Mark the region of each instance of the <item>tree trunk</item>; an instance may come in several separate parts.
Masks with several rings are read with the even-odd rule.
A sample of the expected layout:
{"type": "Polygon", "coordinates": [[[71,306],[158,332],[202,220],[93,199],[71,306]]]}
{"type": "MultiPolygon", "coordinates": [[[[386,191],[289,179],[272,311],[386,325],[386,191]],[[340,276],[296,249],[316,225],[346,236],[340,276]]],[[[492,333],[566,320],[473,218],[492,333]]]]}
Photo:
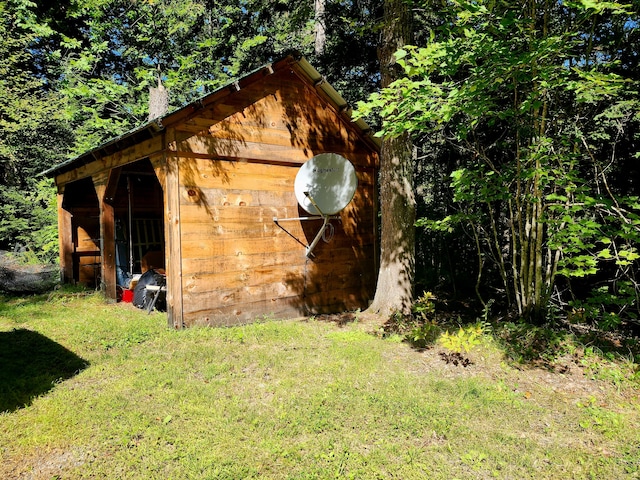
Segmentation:
{"type": "Polygon", "coordinates": [[[314,17],[315,26],[314,24],[315,36],[315,52],[316,56],[320,56],[324,54],[326,41],[325,20],[325,12],[326,0],[315,0],[314,5],[315,13],[314,17]]]}
{"type": "Polygon", "coordinates": [[[148,121],[154,120],[163,116],[169,111],[169,93],[162,83],[160,78],[158,78],[158,85],[156,88],[152,87],[149,88],[149,108],[148,121]]]}
{"type": "MultiPolygon", "coordinates": [[[[413,178],[412,146],[408,133],[397,137],[383,139],[380,162],[381,242],[381,258],[375,297],[368,311],[389,317],[393,312],[409,313],[413,302],[413,286],[415,274],[415,202],[413,178]]],[[[388,87],[397,77],[397,68],[394,54],[398,49],[411,41],[411,14],[407,0],[384,0],[384,21],[378,53],[381,69],[381,87],[388,87]]]]}

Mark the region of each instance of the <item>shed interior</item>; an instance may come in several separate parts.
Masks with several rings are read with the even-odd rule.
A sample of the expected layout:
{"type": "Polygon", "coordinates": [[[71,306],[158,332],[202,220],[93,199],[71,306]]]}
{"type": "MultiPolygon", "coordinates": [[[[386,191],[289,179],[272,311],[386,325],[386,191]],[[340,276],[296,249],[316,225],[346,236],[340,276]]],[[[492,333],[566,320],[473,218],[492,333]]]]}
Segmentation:
{"type": "MultiPolygon", "coordinates": [[[[150,268],[163,270],[165,266],[163,196],[162,188],[148,158],[125,166],[120,169],[117,185],[113,198],[109,200],[114,209],[116,252],[116,279],[119,286],[126,287],[133,275],[142,273],[150,268]]],[[[73,281],[97,288],[100,286],[100,264],[102,247],[100,240],[100,211],[98,198],[90,177],[67,184],[65,188],[62,208],[69,212],[71,217],[73,250],[72,254],[73,270],[73,281]]]]}

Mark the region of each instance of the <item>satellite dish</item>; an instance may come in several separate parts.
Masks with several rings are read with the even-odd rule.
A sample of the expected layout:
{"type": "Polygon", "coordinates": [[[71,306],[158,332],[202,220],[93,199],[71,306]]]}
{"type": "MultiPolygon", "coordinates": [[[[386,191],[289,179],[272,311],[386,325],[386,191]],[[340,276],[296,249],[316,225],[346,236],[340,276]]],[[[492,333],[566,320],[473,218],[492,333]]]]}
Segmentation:
{"type": "Polygon", "coordinates": [[[354,166],[345,158],[335,153],[324,153],[315,156],[302,165],[295,178],[294,189],[298,203],[310,214],[335,215],[347,206],[353,198],[358,184],[354,166]]]}

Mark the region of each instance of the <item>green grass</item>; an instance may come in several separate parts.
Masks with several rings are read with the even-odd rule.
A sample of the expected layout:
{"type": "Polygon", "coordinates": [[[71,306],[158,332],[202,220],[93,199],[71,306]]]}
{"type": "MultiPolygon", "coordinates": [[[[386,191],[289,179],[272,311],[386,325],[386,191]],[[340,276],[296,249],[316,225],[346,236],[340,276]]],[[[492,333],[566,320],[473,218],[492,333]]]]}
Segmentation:
{"type": "Polygon", "coordinates": [[[251,325],[231,328],[171,331],[162,314],[148,315],[127,305],[108,305],[100,296],[68,292],[20,299],[0,297],[0,334],[31,339],[40,347],[27,353],[12,347],[10,356],[0,353],[1,360],[11,363],[11,372],[3,365],[1,394],[6,410],[0,414],[0,478],[120,478],[125,479],[354,478],[443,479],[464,478],[638,478],[640,474],[640,406],[634,384],[582,377],[580,390],[570,386],[577,380],[554,372],[512,368],[494,342],[487,342],[471,353],[474,364],[466,368],[445,364],[433,351],[417,352],[404,343],[371,335],[356,322],[341,327],[312,319],[305,321],[265,321],[251,325]]]}

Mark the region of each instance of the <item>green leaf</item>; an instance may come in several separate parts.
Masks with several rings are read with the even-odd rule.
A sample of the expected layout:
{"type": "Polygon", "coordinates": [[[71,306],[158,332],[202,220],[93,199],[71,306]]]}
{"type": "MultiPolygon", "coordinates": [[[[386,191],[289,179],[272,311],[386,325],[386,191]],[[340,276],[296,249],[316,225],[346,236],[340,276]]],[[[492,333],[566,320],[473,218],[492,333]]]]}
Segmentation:
{"type": "Polygon", "coordinates": [[[602,250],[601,250],[597,253],[597,257],[600,258],[604,259],[608,259],[612,258],[612,255],[609,249],[607,248],[602,250]]]}

